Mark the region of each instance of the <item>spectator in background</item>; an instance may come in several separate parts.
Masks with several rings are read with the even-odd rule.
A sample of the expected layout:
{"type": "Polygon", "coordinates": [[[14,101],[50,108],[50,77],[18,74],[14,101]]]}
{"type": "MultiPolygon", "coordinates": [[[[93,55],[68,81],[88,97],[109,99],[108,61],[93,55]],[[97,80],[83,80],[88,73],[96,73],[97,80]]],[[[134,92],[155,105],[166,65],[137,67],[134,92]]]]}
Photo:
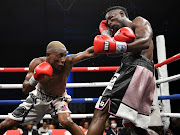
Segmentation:
{"type": "Polygon", "coordinates": [[[51,120],[49,119],[44,120],[46,121],[47,125],[48,128],[51,123],[51,120]]]}
{"type": "Polygon", "coordinates": [[[86,129],[88,129],[89,125],[89,123],[87,119],[82,119],[79,124],[79,128],[80,126],[81,130],[86,129]]]}
{"type": "Polygon", "coordinates": [[[48,130],[50,130],[55,129],[55,125],[51,124],[48,126],[48,130]]]}
{"type": "Polygon", "coordinates": [[[37,130],[35,130],[31,127],[33,127],[33,125],[27,125],[26,129],[24,129],[23,134],[24,135],[39,135],[37,130]]]}
{"type": "Polygon", "coordinates": [[[89,127],[89,122],[88,121],[84,121],[83,126],[84,129],[88,129],[89,127]]]}
{"type": "Polygon", "coordinates": [[[19,130],[20,131],[20,135],[23,135],[23,130],[20,128],[16,126],[15,126],[11,129],[14,130],[19,130]]]}
{"type": "Polygon", "coordinates": [[[55,129],[55,125],[51,124],[48,126],[48,132],[41,134],[44,135],[52,135],[52,130],[55,129]]]}
{"type": "Polygon", "coordinates": [[[43,133],[47,133],[48,131],[47,122],[44,121],[42,125],[43,126],[39,128],[38,131],[39,134],[42,135],[43,133]]]}
{"type": "MultiPolygon", "coordinates": [[[[20,131],[20,135],[23,135],[23,130],[20,128],[16,126],[15,126],[11,129],[14,130],[19,130],[20,131]]],[[[6,132],[2,135],[6,135],[7,132],[6,132]]]]}
{"type": "Polygon", "coordinates": [[[115,120],[111,120],[110,123],[110,128],[106,131],[106,135],[120,135],[118,133],[117,126],[117,122],[115,120]]]}
{"type": "MultiPolygon", "coordinates": [[[[125,128],[121,127],[121,128],[116,126],[118,126],[118,125],[116,121],[117,120],[112,119],[114,120],[110,120],[110,125],[109,129],[108,129],[104,132],[106,132],[106,135],[131,135],[130,130],[127,129],[129,128],[125,128]]],[[[109,123],[109,121],[106,121],[107,126],[109,123]]]]}
{"type": "Polygon", "coordinates": [[[165,135],[176,135],[172,133],[170,129],[169,128],[166,132],[165,130],[165,135]]]}
{"type": "Polygon", "coordinates": [[[105,125],[105,132],[107,132],[110,128],[110,124],[109,119],[107,119],[105,125]]]}
{"type": "Polygon", "coordinates": [[[34,125],[33,126],[32,128],[35,130],[38,130],[38,125],[36,124],[34,125]]]}

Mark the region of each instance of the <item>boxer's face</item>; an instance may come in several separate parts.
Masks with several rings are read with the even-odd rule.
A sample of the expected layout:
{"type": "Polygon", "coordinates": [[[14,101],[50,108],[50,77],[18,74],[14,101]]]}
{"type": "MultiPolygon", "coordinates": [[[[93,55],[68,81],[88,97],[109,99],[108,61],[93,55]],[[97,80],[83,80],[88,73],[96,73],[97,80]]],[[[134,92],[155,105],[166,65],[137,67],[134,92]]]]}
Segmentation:
{"type": "Polygon", "coordinates": [[[114,9],[116,10],[112,10],[107,13],[105,17],[108,24],[110,28],[111,29],[115,32],[124,26],[123,19],[124,21],[124,16],[125,16],[123,11],[119,9],[114,9]]]}
{"type": "Polygon", "coordinates": [[[64,66],[67,53],[67,52],[66,48],[58,47],[59,48],[51,49],[47,50],[46,59],[47,62],[50,63],[53,68],[53,70],[58,70],[62,69],[63,65],[64,66]]]}

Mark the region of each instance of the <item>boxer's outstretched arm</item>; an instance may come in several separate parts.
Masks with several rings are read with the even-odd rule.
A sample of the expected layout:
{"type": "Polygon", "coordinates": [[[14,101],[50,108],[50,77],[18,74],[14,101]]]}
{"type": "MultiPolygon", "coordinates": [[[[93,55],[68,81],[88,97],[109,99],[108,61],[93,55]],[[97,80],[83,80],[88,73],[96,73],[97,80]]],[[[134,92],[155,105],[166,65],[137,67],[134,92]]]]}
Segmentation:
{"type": "Polygon", "coordinates": [[[31,86],[29,82],[29,80],[33,75],[33,74],[35,67],[41,63],[41,60],[38,58],[36,58],[32,60],[29,65],[29,72],[27,74],[23,83],[23,86],[22,91],[26,94],[30,92],[35,89],[35,86],[31,86]]]}
{"type": "Polygon", "coordinates": [[[84,51],[82,52],[80,52],[76,54],[72,54],[68,56],[67,57],[67,61],[70,61],[72,65],[73,64],[74,64],[85,60],[99,56],[99,54],[96,54],[94,51],[94,47],[92,46],[90,47],[84,51]]]}

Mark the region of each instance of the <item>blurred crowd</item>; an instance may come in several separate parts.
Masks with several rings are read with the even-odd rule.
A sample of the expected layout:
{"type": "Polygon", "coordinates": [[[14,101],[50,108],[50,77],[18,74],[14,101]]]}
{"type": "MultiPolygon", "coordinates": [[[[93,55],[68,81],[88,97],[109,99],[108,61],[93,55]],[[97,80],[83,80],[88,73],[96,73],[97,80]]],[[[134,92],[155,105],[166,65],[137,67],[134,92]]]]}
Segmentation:
{"type": "MultiPolygon", "coordinates": [[[[39,124],[35,125],[27,125],[15,127],[14,126],[13,130],[20,130],[21,135],[52,135],[52,129],[62,129],[60,124],[55,122],[55,121],[48,119],[44,120],[42,120],[39,124]]],[[[117,119],[109,119],[106,121],[105,128],[105,134],[108,135],[131,135],[131,128],[124,128],[122,124],[121,120],[117,119]]],[[[163,126],[157,127],[149,127],[158,133],[160,135],[179,135],[178,132],[180,128],[180,120],[177,118],[171,118],[171,122],[170,126],[168,130],[164,131],[163,126]]],[[[92,119],[81,119],[83,120],[79,121],[79,125],[81,128],[82,129],[86,129],[88,130],[91,120],[92,119]]],[[[6,135],[5,133],[4,135],[6,135]]]]}

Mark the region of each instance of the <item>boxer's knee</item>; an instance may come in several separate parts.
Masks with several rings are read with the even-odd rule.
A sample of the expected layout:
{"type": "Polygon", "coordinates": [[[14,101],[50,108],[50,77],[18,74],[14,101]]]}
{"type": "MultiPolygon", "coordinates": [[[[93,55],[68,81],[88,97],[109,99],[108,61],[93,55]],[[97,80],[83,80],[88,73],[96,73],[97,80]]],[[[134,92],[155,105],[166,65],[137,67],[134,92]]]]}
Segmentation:
{"type": "Polygon", "coordinates": [[[60,114],[58,118],[59,121],[63,128],[64,128],[68,129],[72,127],[74,123],[71,118],[69,113],[63,113],[65,114],[60,114]]]}
{"type": "Polygon", "coordinates": [[[74,123],[72,120],[73,119],[63,119],[59,120],[61,125],[62,125],[63,128],[68,129],[72,127],[74,123]]]}

